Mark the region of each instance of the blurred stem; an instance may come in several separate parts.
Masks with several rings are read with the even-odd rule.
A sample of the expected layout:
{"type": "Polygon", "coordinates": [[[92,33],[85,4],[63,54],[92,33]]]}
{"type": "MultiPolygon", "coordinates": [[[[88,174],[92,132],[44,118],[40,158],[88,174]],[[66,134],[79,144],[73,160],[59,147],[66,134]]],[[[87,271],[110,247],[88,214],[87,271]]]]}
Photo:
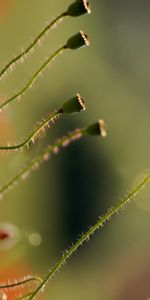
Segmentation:
{"type": "Polygon", "coordinates": [[[150,173],[149,175],[145,177],[142,181],[133,191],[129,192],[127,196],[122,200],[113,208],[109,209],[107,213],[98,220],[96,224],[91,227],[85,234],[83,234],[81,238],[68,250],[65,253],[62,257],[56,264],[47,274],[43,280],[43,281],[32,294],[29,298],[29,300],[35,299],[41,290],[42,291],[45,286],[52,278],[66,262],[71,256],[71,255],[75,253],[78,248],[83,245],[83,243],[89,240],[92,235],[104,225],[106,221],[109,221],[114,214],[119,212],[129,201],[137,195],[140,190],[144,188],[147,183],[150,182],[150,173]]]}
{"type": "Polygon", "coordinates": [[[63,147],[67,142],[67,144],[72,142],[81,137],[84,133],[83,129],[78,129],[80,130],[76,130],[73,132],[68,134],[67,136],[63,137],[55,142],[54,144],[50,145],[44,149],[40,151],[38,155],[28,163],[26,167],[24,168],[14,177],[5,185],[0,189],[0,198],[2,197],[5,192],[10,190],[10,189],[19,179],[24,178],[25,175],[29,173],[28,172],[37,168],[37,167],[42,161],[47,160],[47,157],[49,153],[55,152],[56,148],[57,150],[61,147],[63,147]]]}

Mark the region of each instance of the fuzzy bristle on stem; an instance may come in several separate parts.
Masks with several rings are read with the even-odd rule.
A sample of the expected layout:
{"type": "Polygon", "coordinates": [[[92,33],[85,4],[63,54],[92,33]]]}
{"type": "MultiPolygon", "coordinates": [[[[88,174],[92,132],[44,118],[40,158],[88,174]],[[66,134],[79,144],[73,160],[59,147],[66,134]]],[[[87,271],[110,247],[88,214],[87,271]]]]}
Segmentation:
{"type": "Polygon", "coordinates": [[[38,277],[30,276],[28,276],[22,279],[11,281],[6,282],[8,283],[0,283],[0,289],[4,289],[5,290],[7,289],[16,288],[20,286],[25,285],[31,282],[42,282],[42,279],[38,277]]]}
{"type": "Polygon", "coordinates": [[[29,46],[15,57],[7,64],[4,67],[0,72],[0,79],[6,74],[7,70],[13,70],[13,69],[17,62],[22,62],[26,58],[28,54],[32,52],[32,51],[36,45],[40,44],[39,42],[48,31],[49,33],[49,30],[57,24],[58,24],[60,20],[64,19],[64,18],[69,15],[65,12],[64,12],[61,14],[48,24],[41,32],[33,41],[29,46]]]}
{"type": "Polygon", "coordinates": [[[11,97],[6,100],[2,103],[0,105],[0,110],[7,106],[9,104],[13,101],[18,98],[19,99],[22,95],[26,93],[27,91],[32,85],[38,77],[45,69],[53,59],[54,59],[61,53],[68,49],[77,49],[84,46],[89,45],[89,41],[87,35],[80,31],[80,32],[70,38],[65,45],[61,47],[52,54],[44,63],[34,74],[32,77],[22,89],[16,93],[11,97]]]}
{"type": "Polygon", "coordinates": [[[76,253],[76,250],[86,242],[89,241],[90,237],[98,230],[102,228],[105,223],[110,220],[113,215],[118,213],[122,208],[126,206],[126,204],[136,196],[140,190],[144,188],[146,184],[150,183],[150,173],[148,176],[144,178],[142,182],[132,191],[128,193],[128,195],[121,200],[115,207],[109,209],[107,213],[101,217],[99,219],[94,225],[90,227],[90,228],[86,233],[82,234],[75,244],[74,244],[66,251],[65,251],[63,255],[53,268],[49,270],[43,281],[35,290],[29,298],[29,300],[31,300],[36,299],[36,298],[41,291],[43,291],[43,290],[48,283],[66,262],[72,255],[76,253]]]}
{"type": "Polygon", "coordinates": [[[32,86],[35,81],[44,70],[49,64],[52,61],[61,53],[67,48],[63,47],[65,46],[61,47],[52,54],[38,70],[36,71],[32,77],[22,89],[6,100],[0,104],[0,110],[2,109],[12,102],[16,99],[20,99],[21,96],[32,86]]]}
{"type": "Polygon", "coordinates": [[[16,65],[16,64],[20,62],[24,62],[29,53],[32,53],[36,45],[40,45],[43,38],[50,30],[50,29],[55,27],[59,22],[60,21],[67,17],[77,17],[79,16],[87,13],[87,14],[91,13],[91,11],[89,1],[85,0],[77,0],[69,6],[67,10],[56,17],[56,18],[46,25],[46,26],[39,34],[31,43],[27,48],[23,50],[9,62],[6,64],[0,72],[0,79],[6,74],[8,70],[12,71],[16,65]]]}
{"type": "Polygon", "coordinates": [[[10,151],[22,149],[26,147],[28,147],[31,142],[34,143],[37,138],[39,137],[45,132],[46,128],[47,128],[54,124],[63,114],[64,113],[60,110],[59,110],[52,113],[50,113],[47,118],[42,121],[23,142],[20,143],[15,145],[1,146],[0,147],[0,151],[10,151]]]}
{"type": "Polygon", "coordinates": [[[15,300],[21,300],[25,299],[26,300],[30,298],[28,297],[32,295],[31,291],[30,293],[24,295],[16,298],[15,300]]]}
{"type": "Polygon", "coordinates": [[[83,128],[74,130],[74,131],[63,137],[59,139],[53,144],[46,147],[46,148],[39,152],[39,153],[35,158],[28,162],[29,163],[6,184],[0,189],[0,197],[2,200],[3,195],[7,192],[13,187],[17,185],[15,184],[21,179],[26,179],[26,178],[30,172],[31,171],[37,170],[39,165],[43,162],[48,160],[49,159],[51,154],[56,154],[58,153],[60,148],[63,148],[70,145],[73,142],[77,141],[83,137],[88,135],[86,134],[85,133],[85,127],[83,128]]]}
{"type": "Polygon", "coordinates": [[[82,97],[78,94],[76,96],[72,98],[67,101],[65,101],[61,108],[57,110],[53,113],[50,113],[47,118],[42,121],[23,142],[15,145],[0,146],[0,151],[7,151],[23,149],[24,147],[28,147],[31,142],[33,142],[34,143],[37,138],[41,136],[47,127],[49,128],[52,125],[64,114],[70,114],[79,112],[83,110],[85,110],[85,102],[82,97]]]}

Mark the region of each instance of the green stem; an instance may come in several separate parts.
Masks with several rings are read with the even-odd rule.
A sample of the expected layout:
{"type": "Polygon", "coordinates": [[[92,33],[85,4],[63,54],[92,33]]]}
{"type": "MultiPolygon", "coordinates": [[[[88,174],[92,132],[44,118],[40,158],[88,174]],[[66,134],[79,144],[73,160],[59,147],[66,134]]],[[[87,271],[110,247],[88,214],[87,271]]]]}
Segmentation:
{"type": "Polygon", "coordinates": [[[26,176],[24,175],[28,174],[28,172],[32,170],[36,170],[36,168],[40,163],[46,159],[47,160],[49,154],[54,152],[60,148],[66,145],[66,146],[70,143],[78,139],[84,135],[84,129],[78,129],[80,130],[76,130],[73,132],[68,134],[67,136],[63,137],[54,143],[55,144],[50,145],[43,150],[39,152],[39,153],[35,158],[30,161],[29,162],[25,168],[24,168],[15,176],[5,185],[0,189],[0,198],[2,197],[5,192],[6,192],[18,182],[21,178],[25,178],[26,176]]]}
{"type": "Polygon", "coordinates": [[[14,58],[1,70],[0,75],[0,80],[4,74],[5,74],[7,70],[11,68],[11,66],[14,66],[17,62],[18,61],[25,57],[35,46],[46,33],[60,20],[67,16],[67,13],[65,12],[61,14],[46,26],[41,32],[28,47],[14,58]]]}
{"type": "Polygon", "coordinates": [[[29,298],[32,294],[33,293],[29,293],[27,294],[22,296],[18,298],[15,299],[17,300],[22,300],[26,298],[29,298]]]}
{"type": "Polygon", "coordinates": [[[118,212],[122,208],[134,197],[135,197],[138,192],[149,182],[150,182],[150,173],[148,176],[144,178],[142,182],[122,200],[113,208],[109,209],[107,213],[98,220],[96,224],[91,227],[85,234],[83,234],[81,238],[67,251],[65,253],[62,257],[56,264],[47,274],[40,285],[35,290],[29,298],[29,300],[35,299],[39,292],[41,292],[50,279],[55,275],[55,273],[59,271],[59,270],[66,262],[71,256],[71,255],[75,253],[78,248],[83,245],[84,242],[88,241],[93,234],[103,226],[105,222],[110,220],[113,215],[118,212]]]}
{"type": "Polygon", "coordinates": [[[17,98],[22,96],[32,85],[33,83],[41,73],[48,65],[51,61],[59,55],[62,51],[66,49],[66,45],[61,47],[53,53],[46,61],[35,73],[25,86],[18,92],[14,95],[1,104],[0,105],[0,109],[4,108],[4,107],[17,98]]]}
{"type": "Polygon", "coordinates": [[[34,142],[35,138],[41,134],[50,123],[54,122],[56,120],[63,114],[61,110],[59,110],[55,112],[50,114],[49,115],[44,121],[40,123],[26,139],[21,143],[16,145],[6,146],[0,146],[0,149],[1,151],[6,150],[17,150],[21,148],[21,149],[25,147],[26,146],[28,146],[31,141],[34,142]]]}

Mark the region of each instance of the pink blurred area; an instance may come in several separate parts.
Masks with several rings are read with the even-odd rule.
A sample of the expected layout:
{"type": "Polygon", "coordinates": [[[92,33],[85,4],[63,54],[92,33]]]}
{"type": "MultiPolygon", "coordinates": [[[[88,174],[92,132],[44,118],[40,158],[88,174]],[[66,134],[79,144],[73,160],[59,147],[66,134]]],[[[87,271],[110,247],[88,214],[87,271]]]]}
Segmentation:
{"type": "Polygon", "coordinates": [[[0,23],[1,23],[10,11],[10,8],[11,10],[13,4],[15,0],[0,0],[0,23]]]}
{"type": "MultiPolygon", "coordinates": [[[[7,110],[5,110],[0,112],[0,145],[5,145],[9,143],[13,143],[14,141],[15,132],[14,128],[13,123],[9,114],[7,110]]],[[[5,158],[4,157],[3,152],[1,152],[0,155],[0,160],[5,158]]]]}
{"type": "MultiPolygon", "coordinates": [[[[25,276],[30,274],[31,273],[31,269],[26,263],[21,261],[21,262],[13,264],[12,264],[6,268],[1,271],[0,272],[0,282],[3,283],[7,283],[9,278],[9,282],[10,281],[14,282],[14,280],[18,280],[18,281],[24,278],[25,278],[25,276]]],[[[17,297],[19,297],[27,293],[28,289],[25,287],[21,286],[21,287],[6,289],[2,291],[1,292],[0,296],[2,297],[6,296],[8,300],[13,300],[17,297]]]]}

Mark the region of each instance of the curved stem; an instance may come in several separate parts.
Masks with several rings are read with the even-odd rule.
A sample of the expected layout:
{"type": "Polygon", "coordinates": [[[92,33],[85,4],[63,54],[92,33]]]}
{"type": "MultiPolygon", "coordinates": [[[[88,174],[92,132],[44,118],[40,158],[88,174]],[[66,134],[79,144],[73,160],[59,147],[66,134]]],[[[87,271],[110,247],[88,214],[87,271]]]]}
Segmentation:
{"type": "Polygon", "coordinates": [[[58,149],[62,147],[66,146],[70,143],[75,141],[84,135],[83,129],[78,129],[80,130],[76,130],[73,132],[68,134],[67,136],[63,137],[55,142],[54,144],[50,145],[43,150],[39,152],[39,153],[35,158],[30,161],[29,162],[26,166],[6,184],[0,189],[0,197],[1,199],[5,192],[10,191],[8,190],[12,187],[22,178],[24,179],[28,173],[29,172],[32,170],[36,170],[36,168],[41,162],[46,160],[49,158],[49,154],[58,152],[58,149]]]}
{"type": "Polygon", "coordinates": [[[61,110],[59,110],[55,112],[50,114],[49,115],[46,119],[37,126],[33,131],[22,143],[14,145],[8,146],[0,146],[0,151],[7,150],[16,150],[21,148],[25,148],[23,147],[28,146],[31,141],[34,142],[35,138],[41,134],[50,123],[52,123],[56,120],[63,114],[61,110]]]}
{"type": "Polygon", "coordinates": [[[61,14],[47,25],[34,40],[29,46],[14,58],[0,71],[0,80],[2,77],[6,72],[9,69],[13,66],[20,60],[26,56],[35,46],[46,33],[60,20],[67,16],[67,13],[65,12],[61,14]]]}
{"type": "Polygon", "coordinates": [[[17,281],[1,284],[0,285],[0,289],[6,289],[18,287],[18,286],[27,284],[28,283],[34,281],[42,282],[42,279],[38,277],[30,276],[28,276],[28,277],[21,280],[15,280],[17,281]]]}
{"type": "Polygon", "coordinates": [[[66,46],[63,46],[61,47],[52,54],[40,68],[36,71],[32,77],[24,87],[19,91],[11,97],[1,104],[0,105],[0,109],[4,108],[4,107],[17,98],[21,96],[31,87],[33,83],[41,73],[48,65],[51,61],[59,55],[62,51],[66,49],[66,46]]]}
{"type": "Polygon", "coordinates": [[[59,270],[66,262],[71,256],[71,255],[75,253],[78,248],[83,245],[84,242],[88,241],[93,234],[103,226],[105,222],[110,220],[113,215],[118,212],[122,208],[134,197],[135,197],[138,192],[149,182],[150,182],[150,173],[148,176],[144,178],[142,182],[122,200],[113,208],[109,209],[107,213],[98,220],[95,225],[93,225],[85,234],[84,233],[80,239],[67,251],[65,253],[62,257],[56,264],[47,274],[43,280],[43,281],[32,294],[29,298],[29,300],[35,299],[37,295],[41,292],[50,279],[55,275],[55,273],[59,271],[59,270]]]}

